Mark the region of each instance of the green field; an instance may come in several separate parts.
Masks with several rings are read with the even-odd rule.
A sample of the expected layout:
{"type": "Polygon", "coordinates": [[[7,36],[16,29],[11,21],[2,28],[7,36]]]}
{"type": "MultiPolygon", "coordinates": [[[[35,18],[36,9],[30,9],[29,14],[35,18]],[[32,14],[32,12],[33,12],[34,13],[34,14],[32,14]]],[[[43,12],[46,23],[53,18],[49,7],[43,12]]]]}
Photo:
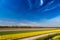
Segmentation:
{"type": "Polygon", "coordinates": [[[60,35],[57,35],[52,38],[54,40],[60,40],[60,35]]]}
{"type": "Polygon", "coordinates": [[[20,31],[4,31],[0,32],[0,35],[4,35],[13,34],[22,33],[31,32],[42,31],[44,30],[28,30],[22,31],[24,30],[20,31]]]}
{"type": "Polygon", "coordinates": [[[58,38],[59,37],[52,39],[52,38],[60,34],[52,34],[54,35],[50,35],[38,38],[35,40],[52,40],[59,39],[60,37],[58,38]]]}
{"type": "Polygon", "coordinates": [[[13,40],[17,39],[15,40],[26,38],[32,37],[40,35],[48,34],[51,33],[56,32],[58,34],[48,35],[44,36],[36,39],[34,40],[60,40],[60,36],[56,36],[59,35],[60,35],[60,29],[55,29],[53,30],[18,30],[12,31],[14,30],[10,31],[0,31],[0,40],[13,40]],[[2,38],[1,39],[1,37],[2,37],[2,38]]]}
{"type": "Polygon", "coordinates": [[[38,38],[35,40],[60,40],[60,33],[56,33],[58,34],[49,35],[38,38]]]}

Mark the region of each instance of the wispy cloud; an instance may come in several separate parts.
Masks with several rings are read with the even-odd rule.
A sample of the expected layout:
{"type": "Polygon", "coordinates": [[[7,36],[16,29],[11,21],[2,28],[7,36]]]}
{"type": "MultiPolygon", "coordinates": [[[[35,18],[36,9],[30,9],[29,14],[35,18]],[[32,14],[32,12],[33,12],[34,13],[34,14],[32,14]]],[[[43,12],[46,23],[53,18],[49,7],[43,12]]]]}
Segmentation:
{"type": "Polygon", "coordinates": [[[49,8],[45,9],[44,12],[52,10],[58,7],[59,7],[59,5],[51,8],[49,8]]]}
{"type": "Polygon", "coordinates": [[[60,4],[56,4],[53,6],[54,2],[57,2],[55,0],[53,1],[53,0],[46,5],[49,5],[46,7],[46,9],[43,10],[44,12],[49,11],[57,8],[60,7],[59,5],[60,5],[60,4]],[[49,6],[49,7],[48,7],[49,6]]]}
{"type": "Polygon", "coordinates": [[[60,26],[60,16],[53,18],[49,20],[47,20],[46,25],[49,26],[60,26]]]}
{"type": "Polygon", "coordinates": [[[43,0],[40,0],[40,5],[42,6],[44,4],[43,0]]]}
{"type": "Polygon", "coordinates": [[[28,23],[20,23],[17,25],[22,26],[40,26],[39,23],[35,22],[30,22],[28,23]]]}
{"type": "Polygon", "coordinates": [[[8,25],[6,26],[17,26],[15,25],[20,26],[42,26],[47,27],[45,26],[50,27],[54,26],[52,27],[56,26],[60,26],[60,16],[57,16],[57,17],[50,19],[46,19],[45,21],[45,18],[42,22],[38,22],[28,21],[23,22],[19,21],[19,23],[11,21],[4,21],[0,20],[0,25],[4,26],[8,25]]]}
{"type": "Polygon", "coordinates": [[[17,23],[12,21],[8,21],[0,20],[0,26],[11,26],[15,25],[16,27],[17,23]]]}
{"type": "Polygon", "coordinates": [[[60,16],[50,19],[44,20],[41,22],[32,22],[24,23],[20,23],[17,25],[24,26],[44,26],[47,27],[45,26],[49,27],[52,26],[50,27],[54,26],[52,27],[59,26],[60,26],[60,16]]]}

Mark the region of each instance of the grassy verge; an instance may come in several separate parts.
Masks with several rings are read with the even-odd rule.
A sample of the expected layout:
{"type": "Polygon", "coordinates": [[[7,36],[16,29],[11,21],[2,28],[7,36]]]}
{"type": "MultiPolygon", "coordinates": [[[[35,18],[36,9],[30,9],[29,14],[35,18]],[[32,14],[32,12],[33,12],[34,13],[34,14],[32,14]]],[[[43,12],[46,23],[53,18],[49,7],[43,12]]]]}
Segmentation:
{"type": "Polygon", "coordinates": [[[53,37],[57,35],[59,35],[59,33],[51,35],[50,35],[39,38],[35,39],[38,40],[52,40],[53,37]]]}
{"type": "MultiPolygon", "coordinates": [[[[48,33],[54,32],[58,32],[56,33],[60,32],[60,30],[47,30],[43,31],[37,30],[38,31],[34,30],[33,31],[31,30],[26,33],[21,32],[23,33],[18,33],[14,34],[16,33],[6,35],[2,34],[4,35],[0,36],[1,37],[0,40],[4,40],[2,39],[7,40],[9,40],[12,39],[10,40],[14,39],[18,39],[28,37],[35,36],[48,33]]],[[[25,32],[26,32],[26,31],[25,30],[25,32]]],[[[3,33],[3,32],[2,31],[2,33],[3,33]]],[[[12,32],[11,31],[11,33],[12,33],[12,32]]]]}
{"type": "Polygon", "coordinates": [[[24,31],[4,31],[0,32],[0,35],[4,35],[13,34],[22,33],[31,32],[40,31],[44,31],[42,30],[26,30],[24,31]]]}
{"type": "Polygon", "coordinates": [[[58,36],[55,36],[51,39],[56,40],[60,40],[60,35],[56,35],[58,36]]]}

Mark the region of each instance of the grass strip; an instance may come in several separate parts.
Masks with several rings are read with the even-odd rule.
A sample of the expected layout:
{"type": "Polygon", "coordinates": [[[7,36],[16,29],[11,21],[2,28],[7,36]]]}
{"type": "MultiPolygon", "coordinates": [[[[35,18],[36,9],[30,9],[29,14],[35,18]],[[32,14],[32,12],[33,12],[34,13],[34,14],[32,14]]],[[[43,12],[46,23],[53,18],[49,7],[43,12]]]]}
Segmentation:
{"type": "Polygon", "coordinates": [[[53,37],[52,40],[60,40],[60,35],[57,35],[53,37]]]}
{"type": "Polygon", "coordinates": [[[4,35],[13,34],[22,33],[31,32],[42,31],[44,30],[26,30],[24,31],[4,31],[0,32],[0,35],[4,35]]]}
{"type": "Polygon", "coordinates": [[[56,33],[60,32],[60,30],[47,30],[45,31],[36,31],[32,32],[22,33],[12,34],[4,35],[0,36],[0,40],[4,39],[5,40],[11,40],[9,39],[13,40],[11,39],[16,39],[28,37],[33,36],[44,34],[54,32],[58,32],[56,33]]]}
{"type": "Polygon", "coordinates": [[[48,39],[52,40],[53,37],[60,34],[60,33],[56,33],[56,34],[44,36],[44,37],[37,38],[36,40],[50,40],[48,39]]]}

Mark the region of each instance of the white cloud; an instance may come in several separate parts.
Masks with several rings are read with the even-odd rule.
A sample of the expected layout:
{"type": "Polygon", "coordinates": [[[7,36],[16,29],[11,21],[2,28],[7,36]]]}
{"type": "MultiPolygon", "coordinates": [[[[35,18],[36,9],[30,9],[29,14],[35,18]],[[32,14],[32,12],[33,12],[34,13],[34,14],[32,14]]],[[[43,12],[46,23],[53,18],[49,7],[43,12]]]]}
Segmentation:
{"type": "Polygon", "coordinates": [[[18,24],[16,22],[8,21],[0,20],[0,26],[12,26],[18,24]]]}
{"type": "Polygon", "coordinates": [[[46,27],[50,27],[54,26],[52,27],[56,26],[60,26],[60,16],[54,18],[47,20],[49,19],[45,19],[40,22],[27,21],[23,21],[22,23],[21,21],[18,23],[19,22],[7,21],[0,20],[0,25],[4,26],[8,25],[6,26],[17,26],[15,25],[22,26],[42,26],[46,27]]]}
{"type": "Polygon", "coordinates": [[[35,22],[30,22],[28,23],[20,23],[17,25],[22,26],[40,26],[39,23],[35,22]]]}
{"type": "Polygon", "coordinates": [[[44,2],[42,1],[44,0],[40,0],[40,5],[42,6],[44,2]]]}
{"type": "Polygon", "coordinates": [[[47,20],[43,20],[42,22],[32,22],[24,23],[20,23],[17,25],[24,26],[45,26],[46,28],[46,26],[50,27],[54,26],[52,27],[59,26],[60,26],[60,16],[47,20]]]}
{"type": "Polygon", "coordinates": [[[60,6],[58,5],[59,6],[55,6],[51,8],[46,8],[44,11],[44,12],[52,10],[60,6]]]}
{"type": "Polygon", "coordinates": [[[50,2],[46,5],[51,6],[49,7],[45,7],[47,8],[43,10],[44,12],[52,10],[59,7],[60,5],[60,4],[58,4],[54,6],[51,5],[55,2],[55,0],[50,2]]]}
{"type": "Polygon", "coordinates": [[[50,2],[49,1],[48,5],[51,5],[56,1],[54,0],[50,2]]]}
{"type": "Polygon", "coordinates": [[[60,26],[60,16],[53,18],[49,20],[47,20],[46,25],[49,26],[60,26]]]}

